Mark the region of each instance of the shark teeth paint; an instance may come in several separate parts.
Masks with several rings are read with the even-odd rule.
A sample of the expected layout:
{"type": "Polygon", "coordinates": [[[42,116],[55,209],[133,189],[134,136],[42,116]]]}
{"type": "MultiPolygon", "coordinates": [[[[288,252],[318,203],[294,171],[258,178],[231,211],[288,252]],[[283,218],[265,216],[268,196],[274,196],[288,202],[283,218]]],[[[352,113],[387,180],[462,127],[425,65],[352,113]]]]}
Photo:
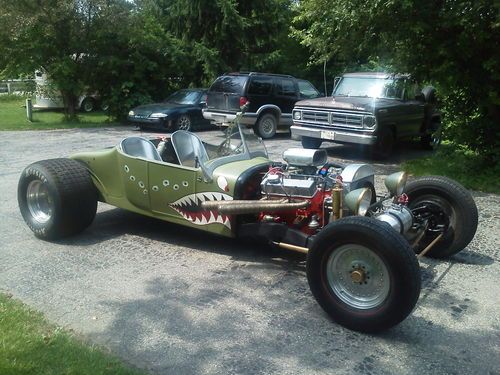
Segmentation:
{"type": "Polygon", "coordinates": [[[205,192],[201,193],[191,194],[185,196],[170,204],[171,207],[185,219],[197,225],[204,225],[216,223],[222,224],[231,230],[231,223],[228,215],[220,214],[218,212],[211,210],[202,210],[201,203],[205,201],[217,201],[232,200],[232,197],[226,194],[217,192],[205,192]]]}

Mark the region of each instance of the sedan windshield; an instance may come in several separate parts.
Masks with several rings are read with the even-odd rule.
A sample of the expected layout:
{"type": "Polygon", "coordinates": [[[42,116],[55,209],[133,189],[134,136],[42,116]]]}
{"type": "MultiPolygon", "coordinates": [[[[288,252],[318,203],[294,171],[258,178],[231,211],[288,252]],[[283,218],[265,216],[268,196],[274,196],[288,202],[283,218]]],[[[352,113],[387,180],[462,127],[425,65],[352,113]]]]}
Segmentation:
{"type": "Polygon", "coordinates": [[[333,96],[343,96],[366,97],[396,99],[400,99],[402,95],[402,88],[403,80],[401,80],[390,78],[376,78],[354,77],[344,77],[337,86],[333,92],[333,96]]]}
{"type": "Polygon", "coordinates": [[[191,104],[195,104],[199,101],[200,91],[182,90],[174,93],[167,98],[166,101],[167,102],[178,104],[183,104],[187,105],[191,104]]]}

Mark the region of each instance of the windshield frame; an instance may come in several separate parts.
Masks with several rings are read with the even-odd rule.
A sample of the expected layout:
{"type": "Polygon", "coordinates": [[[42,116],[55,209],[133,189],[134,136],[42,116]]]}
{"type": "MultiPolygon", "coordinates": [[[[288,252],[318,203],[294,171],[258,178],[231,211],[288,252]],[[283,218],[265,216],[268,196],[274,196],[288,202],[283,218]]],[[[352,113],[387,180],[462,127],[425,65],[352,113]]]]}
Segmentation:
{"type": "Polygon", "coordinates": [[[261,138],[257,137],[254,133],[252,129],[248,128],[245,125],[240,124],[231,126],[227,131],[231,132],[231,128],[237,130],[233,132],[230,137],[226,136],[222,142],[218,145],[211,144],[207,143],[208,146],[220,148],[229,138],[230,142],[228,149],[230,150],[233,139],[235,148],[228,155],[223,155],[209,160],[203,163],[203,168],[205,168],[208,174],[212,176],[215,169],[223,165],[234,162],[241,161],[250,160],[254,158],[262,157],[268,159],[268,154],[264,143],[261,138]]]}

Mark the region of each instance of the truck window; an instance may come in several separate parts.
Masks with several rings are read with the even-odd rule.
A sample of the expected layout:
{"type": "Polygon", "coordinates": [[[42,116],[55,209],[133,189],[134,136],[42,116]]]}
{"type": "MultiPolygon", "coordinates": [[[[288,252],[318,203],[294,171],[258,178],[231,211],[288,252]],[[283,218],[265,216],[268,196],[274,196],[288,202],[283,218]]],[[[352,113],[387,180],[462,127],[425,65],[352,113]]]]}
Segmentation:
{"type": "Polygon", "coordinates": [[[310,82],[303,80],[298,80],[298,85],[301,98],[315,98],[320,96],[320,94],[316,89],[310,82]]]}
{"type": "Polygon", "coordinates": [[[295,97],[296,95],[295,87],[294,82],[292,79],[282,78],[277,78],[277,95],[295,97]]]}
{"type": "Polygon", "coordinates": [[[272,82],[273,84],[272,78],[268,77],[252,77],[249,88],[248,93],[250,95],[268,95],[270,92],[272,88],[272,82]]]}

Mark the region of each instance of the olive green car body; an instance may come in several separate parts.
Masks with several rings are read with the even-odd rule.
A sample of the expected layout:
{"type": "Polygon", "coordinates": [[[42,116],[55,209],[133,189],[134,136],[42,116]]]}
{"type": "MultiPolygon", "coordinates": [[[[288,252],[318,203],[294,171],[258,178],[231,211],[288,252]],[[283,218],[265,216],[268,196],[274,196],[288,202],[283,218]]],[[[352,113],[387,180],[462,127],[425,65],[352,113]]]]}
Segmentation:
{"type": "Polygon", "coordinates": [[[174,207],[176,202],[186,197],[205,193],[205,196],[219,196],[224,195],[224,199],[232,199],[235,195],[235,189],[239,178],[247,171],[255,167],[265,167],[270,163],[269,159],[260,156],[245,160],[231,162],[220,166],[215,169],[210,179],[205,177],[201,168],[194,168],[166,162],[131,156],[124,152],[117,146],[103,151],[78,153],[69,157],[85,164],[98,191],[100,201],[130,211],[162,220],[200,229],[216,234],[229,237],[236,237],[234,217],[229,216],[224,222],[210,222],[214,220],[202,220],[207,222],[198,223],[180,214],[174,207]]]}

